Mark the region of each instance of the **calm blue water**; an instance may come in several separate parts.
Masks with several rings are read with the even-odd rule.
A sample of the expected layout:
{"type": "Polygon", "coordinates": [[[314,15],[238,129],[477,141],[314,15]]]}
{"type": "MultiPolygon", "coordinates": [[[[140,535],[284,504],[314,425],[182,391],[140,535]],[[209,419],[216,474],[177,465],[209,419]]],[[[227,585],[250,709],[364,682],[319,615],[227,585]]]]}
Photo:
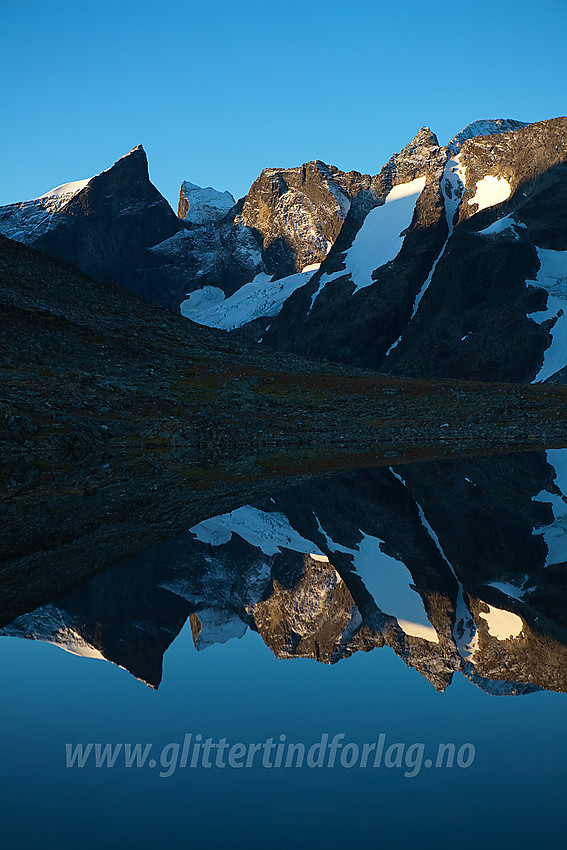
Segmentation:
{"type": "Polygon", "coordinates": [[[565,728],[566,695],[540,692],[520,697],[495,697],[482,692],[460,675],[442,695],[386,648],[356,655],[333,667],[310,660],[276,660],[255,633],[197,653],[186,628],[166,654],[164,682],[157,693],[108,662],[72,656],[51,645],[8,638],[0,640],[0,659],[3,682],[3,725],[0,735],[4,782],[1,807],[5,847],[132,847],[245,846],[258,841],[272,847],[337,848],[362,842],[394,842],[401,847],[528,847],[545,836],[545,847],[563,847],[566,741],[565,728]],[[405,778],[399,768],[247,769],[179,769],[168,779],[149,768],[65,768],[66,742],[141,742],[159,745],[182,740],[186,732],[237,742],[255,742],[285,734],[290,741],[316,742],[323,733],[345,732],[345,741],[370,742],[385,732],[388,742],[425,742],[428,751],[440,742],[474,743],[476,761],[467,769],[423,769],[415,778],[405,778]]]}
{"type": "Polygon", "coordinates": [[[563,543],[567,480],[565,453],[551,452],[494,460],[463,461],[347,474],[292,490],[241,514],[200,526],[200,541],[192,531],[159,545],[1,631],[2,721],[0,728],[2,846],[20,849],[79,847],[83,850],[208,847],[329,848],[395,846],[399,848],[564,848],[564,805],[567,765],[565,646],[566,553],[563,543]],[[325,736],[343,735],[335,767],[263,767],[261,750],[250,768],[189,766],[170,769],[159,761],[168,744],[182,744],[186,735],[247,746],[270,739],[313,746],[325,736]],[[151,744],[145,766],[126,768],[122,752],[113,767],[96,767],[93,751],[82,768],[66,765],[66,744],[151,744]],[[343,767],[340,752],[378,741],[381,734],[394,766],[343,767]],[[474,658],[480,688],[463,675],[470,668],[455,636],[465,602],[478,637],[474,658]],[[380,610],[380,602],[396,607],[398,596],[439,636],[439,642],[414,637],[403,610],[380,610]],[[439,744],[475,747],[469,766],[434,766],[439,744]],[[76,656],[52,644],[71,632],[84,647],[99,647],[110,661],[76,656]],[[343,652],[363,623],[376,647],[371,652],[343,652]],[[373,535],[375,562],[357,558],[361,535],[373,535]],[[516,690],[543,689],[515,696],[490,694],[512,681],[516,690]],[[157,685],[163,648],[167,646],[159,690],[135,678],[130,669],[157,685]],[[425,747],[419,762],[403,762],[416,743],[425,747]],[[322,664],[307,656],[328,651],[338,663],[322,664]],[[396,745],[403,747],[402,766],[395,766],[396,745]],[[253,517],[255,529],[243,528],[242,516],[253,517]],[[446,688],[438,693],[424,674],[446,688]],[[382,597],[380,580],[393,582],[382,597]],[[442,675],[453,663],[451,684],[442,675]]]}

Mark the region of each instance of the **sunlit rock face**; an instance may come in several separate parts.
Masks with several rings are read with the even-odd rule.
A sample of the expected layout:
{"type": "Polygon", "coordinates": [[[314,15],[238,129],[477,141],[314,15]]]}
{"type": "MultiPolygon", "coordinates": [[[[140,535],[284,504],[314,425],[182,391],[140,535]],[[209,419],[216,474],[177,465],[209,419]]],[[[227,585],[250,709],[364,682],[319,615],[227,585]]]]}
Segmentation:
{"type": "Polygon", "coordinates": [[[269,499],[200,522],[189,531],[101,575],[82,588],[14,621],[1,634],[46,640],[78,655],[109,659],[155,687],[162,678],[162,655],[188,619],[197,651],[241,637],[251,628],[279,659],[310,658],[325,663],[346,663],[351,654],[387,646],[440,691],[449,686],[454,675],[460,673],[491,694],[524,694],[540,688],[567,692],[566,538],[567,462],[564,450],[543,453],[432,463],[343,474],[286,490],[269,499]]]}
{"type": "Polygon", "coordinates": [[[304,267],[323,262],[338,235],[354,198],[362,191],[371,188],[372,177],[354,172],[345,173],[318,160],[295,168],[283,169],[268,168],[264,170],[252,186],[244,201],[241,217],[242,223],[254,229],[260,235],[266,271],[278,278],[301,271],[304,267]]]}
{"type": "Polygon", "coordinates": [[[284,579],[273,578],[273,589],[268,598],[247,609],[253,618],[254,625],[267,645],[278,658],[309,657],[325,663],[333,663],[364,647],[364,635],[360,635],[362,618],[346,584],[326,556],[308,554],[303,556],[302,572],[297,582],[287,587],[284,579]]]}
{"type": "Polygon", "coordinates": [[[548,379],[565,368],[563,315],[566,297],[567,253],[565,218],[567,191],[567,119],[561,118],[525,126],[513,121],[475,122],[445,147],[430,148],[431,154],[401,176],[410,190],[410,180],[421,177],[425,182],[404,220],[401,200],[376,209],[348,215],[340,237],[309,284],[293,292],[263,338],[263,342],[312,356],[326,357],[397,374],[527,382],[548,379]]]}

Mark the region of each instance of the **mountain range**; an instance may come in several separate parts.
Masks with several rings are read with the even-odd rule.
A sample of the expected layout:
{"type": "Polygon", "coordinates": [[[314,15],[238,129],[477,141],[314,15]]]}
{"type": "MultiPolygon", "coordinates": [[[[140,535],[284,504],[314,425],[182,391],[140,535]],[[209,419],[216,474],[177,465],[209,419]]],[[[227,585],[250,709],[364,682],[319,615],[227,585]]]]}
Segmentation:
{"type": "Polygon", "coordinates": [[[139,146],[94,178],[65,184],[34,200],[0,207],[0,233],[64,260],[101,279],[118,283],[144,298],[199,323],[230,331],[267,346],[396,375],[520,382],[563,381],[567,362],[567,224],[567,119],[561,118],[529,124],[509,119],[475,121],[443,146],[432,131],[425,127],[375,175],[346,172],[317,160],[295,168],[265,168],[244,198],[236,202],[230,193],[182,182],[177,216],[149,179],[146,154],[139,146]]]}

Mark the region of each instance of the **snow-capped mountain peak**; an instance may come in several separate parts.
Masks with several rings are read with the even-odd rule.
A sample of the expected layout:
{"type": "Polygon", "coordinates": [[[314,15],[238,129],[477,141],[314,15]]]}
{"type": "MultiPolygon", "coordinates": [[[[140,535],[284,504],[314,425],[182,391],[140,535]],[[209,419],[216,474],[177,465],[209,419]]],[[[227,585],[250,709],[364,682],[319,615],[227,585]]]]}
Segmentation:
{"type": "Polygon", "coordinates": [[[88,179],[66,183],[54,188],[33,200],[40,201],[46,199],[63,199],[67,200],[85,187],[89,183],[92,178],[86,178],[88,179]]]}
{"type": "Polygon", "coordinates": [[[222,192],[210,187],[204,188],[185,180],[181,185],[178,209],[179,217],[193,224],[200,225],[210,224],[222,218],[235,204],[235,200],[232,194],[227,191],[222,192]]]}
{"type": "Polygon", "coordinates": [[[483,119],[477,120],[471,123],[453,137],[448,146],[453,153],[458,153],[466,140],[478,136],[484,136],[497,134],[512,131],[526,127],[527,123],[513,119],[499,119],[483,119]]]}

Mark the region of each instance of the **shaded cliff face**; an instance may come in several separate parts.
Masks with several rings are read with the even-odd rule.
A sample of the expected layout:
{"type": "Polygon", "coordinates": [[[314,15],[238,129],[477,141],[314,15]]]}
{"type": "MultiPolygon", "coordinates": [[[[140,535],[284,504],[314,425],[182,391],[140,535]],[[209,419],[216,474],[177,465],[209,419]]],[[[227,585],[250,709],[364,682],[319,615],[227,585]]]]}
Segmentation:
{"type": "Polygon", "coordinates": [[[567,185],[567,119],[556,119],[510,130],[509,122],[495,128],[499,134],[470,136],[465,130],[451,144],[403,175],[415,203],[400,216],[404,198],[347,220],[332,252],[308,284],[291,296],[265,335],[264,342],[292,350],[400,374],[520,381],[542,380],[565,366],[559,353],[564,333],[561,310],[567,295],[562,282],[567,274],[565,212],[567,185]],[[410,184],[415,174],[422,177],[423,186],[410,184]]]}
{"type": "Polygon", "coordinates": [[[462,199],[455,214],[455,228],[414,317],[401,336],[400,342],[384,363],[389,371],[410,374],[438,374],[522,381],[544,380],[566,365],[559,350],[565,337],[560,314],[567,294],[564,283],[567,272],[567,242],[565,222],[567,195],[567,119],[557,119],[498,136],[466,140],[459,156],[459,167],[464,178],[462,199]]]}
{"type": "Polygon", "coordinates": [[[197,186],[185,180],[181,185],[178,218],[149,180],[146,154],[139,146],[97,177],[60,186],[40,198],[0,208],[0,233],[67,261],[100,278],[120,284],[148,300],[177,312],[186,295],[211,286],[224,297],[230,295],[259,276],[280,278],[322,261],[340,230],[352,198],[371,184],[371,177],[353,172],[346,174],[319,161],[286,170],[265,169],[246,196],[237,205],[230,193],[197,186]]]}
{"type": "Polygon", "coordinates": [[[389,645],[408,666],[416,668],[438,691],[447,688],[456,672],[493,694],[522,694],[540,688],[567,692],[567,623],[565,603],[567,464],[564,450],[522,455],[424,464],[344,474],[322,481],[311,481],[254,504],[200,522],[189,531],[156,546],[74,592],[12,622],[1,634],[47,640],[79,654],[108,658],[155,687],[161,679],[161,656],[188,617],[197,650],[242,637],[248,627],[256,631],[279,659],[310,658],[333,664],[357,652],[389,645]]]}
{"type": "Polygon", "coordinates": [[[67,185],[36,200],[0,208],[0,233],[60,258],[91,274],[110,281],[125,284],[130,278],[133,269],[142,262],[146,249],[170,237],[183,227],[167,202],[149,180],[147,160],[143,148],[139,146],[116,162],[112,167],[87,181],[67,185]]]}

